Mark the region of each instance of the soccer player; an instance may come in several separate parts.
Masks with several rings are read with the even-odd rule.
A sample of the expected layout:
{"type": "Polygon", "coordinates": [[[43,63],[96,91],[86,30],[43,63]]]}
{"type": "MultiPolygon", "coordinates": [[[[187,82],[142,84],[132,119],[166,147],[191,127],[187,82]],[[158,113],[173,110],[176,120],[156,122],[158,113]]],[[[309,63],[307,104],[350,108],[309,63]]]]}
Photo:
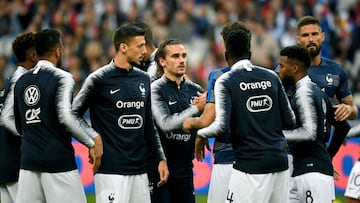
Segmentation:
{"type": "MultiPolygon", "coordinates": [[[[341,130],[342,135],[346,135],[350,128],[346,121],[336,121],[334,117],[334,109],[330,99],[316,84],[312,82],[307,74],[308,69],[310,65],[310,54],[305,48],[298,46],[290,46],[282,49],[280,53],[280,66],[278,72],[279,77],[283,80],[287,80],[292,85],[296,87],[295,93],[290,100],[297,119],[296,128],[283,131],[285,137],[288,141],[289,149],[289,153],[292,154],[294,170],[291,177],[290,200],[291,203],[314,202],[326,203],[331,202],[335,197],[333,174],[334,172],[330,157],[328,153],[326,145],[330,132],[330,124],[334,124],[336,132],[341,130]]],[[[339,145],[343,142],[339,139],[339,145]]]]}
{"type": "Polygon", "coordinates": [[[182,131],[182,123],[185,118],[199,115],[203,109],[205,104],[205,94],[200,93],[204,91],[199,85],[185,79],[187,55],[186,51],[182,43],[177,40],[170,39],[163,42],[159,47],[156,53],[155,59],[158,65],[158,69],[164,72],[163,76],[159,79],[153,82],[151,86],[152,102],[152,110],[155,122],[158,129],[161,140],[168,163],[170,175],[168,182],[159,190],[154,190],[155,202],[169,202],[173,203],[178,202],[195,203],[195,196],[193,180],[192,161],[194,157],[194,149],[196,130],[192,130],[189,132],[182,131]]]}
{"type": "Polygon", "coordinates": [[[151,105],[150,78],[148,74],[133,66],[132,64],[139,66],[143,59],[146,52],[145,43],[145,31],[135,25],[127,24],[120,27],[114,32],[113,39],[113,43],[116,53],[112,61],[91,74],[87,77],[81,89],[73,102],[73,110],[76,115],[82,116],[87,109],[90,113],[91,127],[83,119],[82,124],[88,133],[94,135],[101,134],[104,147],[104,151],[100,167],[94,177],[96,201],[98,203],[107,203],[111,201],[114,203],[128,203],[137,202],[150,203],[149,183],[147,175],[147,159],[148,147],[155,156],[160,179],[156,186],[160,186],[166,183],[169,174],[166,159],[156,130],[153,121],[151,105]]]}
{"type": "Polygon", "coordinates": [[[18,66],[16,70],[10,78],[6,82],[5,88],[1,92],[0,96],[1,114],[0,141],[0,163],[2,163],[0,169],[0,188],[1,202],[8,203],[15,203],[18,184],[17,184],[20,167],[20,154],[21,138],[16,130],[13,109],[14,99],[13,101],[14,93],[14,86],[19,77],[30,69],[34,67],[37,62],[37,57],[35,49],[35,33],[28,32],[19,34],[12,43],[12,50],[17,60],[18,66]]]}
{"type": "Polygon", "coordinates": [[[155,61],[155,54],[157,50],[157,49],[153,40],[153,36],[152,32],[150,28],[146,23],[139,21],[132,24],[139,27],[143,29],[145,32],[145,38],[146,44],[145,44],[147,52],[144,56],[143,63],[142,61],[142,66],[140,66],[141,70],[145,71],[146,72],[150,75],[151,83],[160,77],[157,74],[157,65],[155,61]]]}
{"type": "Polygon", "coordinates": [[[310,52],[311,58],[311,66],[309,67],[308,74],[311,80],[314,82],[331,98],[337,99],[340,103],[333,108],[336,108],[335,115],[335,120],[357,119],[358,110],[353,101],[353,99],[346,74],[343,68],[339,64],[332,60],[322,57],[321,56],[322,43],[325,41],[325,33],[322,31],[319,20],[311,16],[305,16],[298,20],[298,26],[297,24],[298,32],[297,41],[299,45],[305,48],[310,52]]]}
{"type": "Polygon", "coordinates": [[[61,61],[62,51],[62,44],[59,32],[53,29],[44,29],[35,34],[35,48],[39,60],[35,67],[23,75],[16,83],[14,91],[14,115],[17,132],[22,135],[21,158],[21,168],[19,173],[18,190],[16,201],[17,203],[40,202],[71,202],[75,203],[86,202],[86,198],[77,167],[75,161],[74,150],[71,143],[71,134],[89,148],[92,159],[97,166],[102,147],[98,143],[101,138],[98,136],[92,138],[86,134],[79,124],[79,120],[71,113],[71,104],[74,87],[74,80],[70,74],[58,68],[61,61]]]}
{"type": "MultiPolygon", "coordinates": [[[[159,77],[157,73],[157,64],[155,60],[155,54],[157,50],[153,40],[153,36],[152,32],[150,28],[146,23],[139,21],[132,24],[144,30],[145,34],[145,39],[146,43],[145,46],[147,51],[144,55],[144,58],[139,68],[149,74],[151,82],[156,81],[159,77]]],[[[150,150],[148,153],[148,172],[147,172],[149,180],[149,184],[151,200],[152,203],[161,202],[158,198],[163,196],[159,195],[162,190],[157,186],[157,182],[159,181],[158,166],[156,159],[150,150]]]]}
{"type": "MultiPolygon", "coordinates": [[[[316,83],[329,97],[338,100],[339,104],[333,106],[336,108],[335,115],[335,119],[337,120],[356,119],[359,111],[353,101],[353,99],[346,74],[343,68],[339,64],[332,60],[322,57],[321,56],[322,43],[325,41],[325,34],[321,28],[320,21],[316,18],[312,16],[305,16],[298,20],[298,26],[297,24],[298,32],[297,41],[299,45],[305,48],[310,52],[311,58],[311,65],[308,71],[308,74],[312,81],[316,83]]],[[[352,191],[345,191],[345,198],[351,203],[351,201],[360,202],[360,192],[356,192],[352,189],[352,191]]],[[[347,188],[354,188],[357,184],[350,178],[348,184],[347,188]]],[[[358,170],[352,170],[350,177],[354,177],[356,174],[360,174],[360,167],[357,166],[358,170]]],[[[336,139],[342,140],[342,137],[333,136],[331,143],[336,139]]],[[[357,187],[358,191],[360,191],[360,187],[357,187]]]]}
{"type": "MultiPolygon", "coordinates": [[[[207,202],[210,203],[223,203],[226,197],[228,185],[234,159],[234,156],[230,140],[230,132],[228,131],[215,137],[214,148],[213,146],[214,163],[212,170],[207,202]]],[[[209,74],[206,104],[200,117],[194,117],[186,118],[183,123],[183,130],[187,131],[191,129],[198,129],[206,127],[214,121],[215,117],[215,105],[214,86],[217,79],[224,73],[230,70],[229,66],[225,67],[213,71],[209,74]]],[[[240,29],[246,31],[251,35],[245,24],[242,21],[228,22],[223,28],[221,34],[224,42],[231,31],[235,31],[240,29]]],[[[195,152],[196,158],[200,161],[202,161],[204,157],[204,144],[207,145],[207,141],[200,137],[196,137],[195,144],[195,152]]]]}
{"type": "Polygon", "coordinates": [[[198,130],[198,135],[204,138],[219,135],[230,128],[231,142],[234,150],[235,158],[225,201],[232,202],[260,202],[279,203],[288,202],[289,175],[287,154],[286,149],[286,141],[281,130],[285,128],[290,128],[294,126],[295,122],[295,116],[292,110],[280,80],[273,71],[251,64],[250,59],[250,37],[247,30],[238,30],[230,33],[225,42],[225,55],[230,66],[231,70],[223,74],[215,83],[215,105],[216,113],[215,120],[209,127],[198,130]]]}

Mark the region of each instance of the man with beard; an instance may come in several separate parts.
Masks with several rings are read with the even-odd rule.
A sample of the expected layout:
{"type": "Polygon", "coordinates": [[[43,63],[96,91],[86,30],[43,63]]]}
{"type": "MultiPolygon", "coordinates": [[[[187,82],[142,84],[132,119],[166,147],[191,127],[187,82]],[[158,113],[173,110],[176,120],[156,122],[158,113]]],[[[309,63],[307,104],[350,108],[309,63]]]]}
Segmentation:
{"type": "MultiPolygon", "coordinates": [[[[307,74],[308,68],[310,65],[310,56],[308,52],[305,48],[298,46],[290,46],[282,49],[280,53],[280,65],[278,73],[279,77],[283,82],[286,78],[292,86],[296,87],[294,94],[291,100],[291,104],[296,116],[296,125],[295,129],[287,130],[283,131],[284,135],[288,142],[288,151],[293,157],[293,163],[294,169],[290,183],[290,203],[305,202],[331,202],[335,197],[333,174],[333,167],[327,150],[326,143],[330,133],[330,124],[334,126],[336,135],[344,138],[350,127],[346,121],[335,121],[334,118],[332,104],[328,96],[314,83],[310,79],[307,74]]],[[[340,146],[342,141],[338,140],[340,146]]]]}
{"type": "Polygon", "coordinates": [[[342,67],[337,62],[321,56],[322,43],[325,41],[325,34],[322,30],[319,20],[311,16],[303,16],[298,22],[298,32],[297,41],[299,45],[305,48],[310,52],[311,58],[311,65],[308,71],[308,74],[312,81],[316,83],[329,97],[338,100],[340,104],[333,106],[336,108],[335,115],[336,120],[356,119],[358,112],[356,105],[354,104],[346,73],[342,67]]]}
{"type": "Polygon", "coordinates": [[[154,161],[158,165],[159,180],[156,184],[160,186],[166,183],[169,173],[165,157],[158,134],[154,126],[151,105],[150,78],[148,74],[135,67],[140,66],[146,52],[144,30],[132,24],[127,24],[120,27],[114,32],[113,39],[113,43],[116,53],[112,61],[108,64],[100,68],[88,76],[78,94],[74,99],[73,106],[73,110],[76,115],[82,116],[88,109],[90,113],[91,127],[87,125],[86,121],[82,119],[82,125],[90,135],[94,136],[100,134],[104,144],[104,152],[99,169],[94,177],[96,201],[98,203],[129,203],[133,202],[150,203],[150,198],[149,183],[147,175],[147,161],[149,149],[154,155],[154,161]]]}
{"type": "MultiPolygon", "coordinates": [[[[339,64],[332,60],[322,57],[321,56],[322,43],[325,41],[325,34],[321,28],[320,21],[314,17],[310,16],[305,16],[298,20],[298,32],[297,41],[299,45],[305,48],[310,52],[311,58],[311,65],[308,71],[308,74],[312,81],[316,83],[329,97],[334,99],[340,103],[334,106],[335,110],[335,120],[342,121],[348,119],[357,119],[358,110],[353,101],[353,99],[346,74],[344,70],[339,64]]],[[[353,182],[353,179],[349,178],[349,182],[345,194],[347,203],[356,202],[360,202],[360,186],[353,182]]],[[[360,164],[358,161],[358,168],[354,166],[352,171],[349,177],[352,177],[356,175],[360,175],[360,164]]],[[[338,137],[334,136],[333,139],[339,139],[338,137]]]]}
{"type": "Polygon", "coordinates": [[[16,83],[14,91],[14,115],[17,132],[23,136],[21,150],[21,163],[18,184],[18,191],[16,199],[16,203],[39,202],[48,202],[57,203],[64,202],[81,203],[86,202],[85,194],[75,160],[74,150],[71,143],[72,135],[83,144],[89,148],[91,160],[94,161],[94,171],[97,169],[102,152],[101,137],[98,135],[91,137],[83,130],[79,124],[79,118],[75,117],[71,110],[71,104],[75,83],[73,77],[68,73],[58,68],[61,62],[63,47],[59,31],[52,29],[45,29],[35,34],[35,49],[39,60],[33,69],[22,75],[16,83]]]}

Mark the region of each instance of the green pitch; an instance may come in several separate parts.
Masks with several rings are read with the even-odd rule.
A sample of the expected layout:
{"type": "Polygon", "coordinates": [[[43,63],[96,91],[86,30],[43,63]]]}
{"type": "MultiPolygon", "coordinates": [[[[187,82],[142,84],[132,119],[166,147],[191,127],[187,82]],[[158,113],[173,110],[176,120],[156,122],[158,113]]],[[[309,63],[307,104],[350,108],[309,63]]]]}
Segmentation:
{"type": "MultiPolygon", "coordinates": [[[[196,198],[196,203],[206,203],[207,201],[207,196],[205,195],[197,195],[196,198]]],[[[91,194],[87,194],[87,203],[95,203],[95,195],[91,194]]]]}
{"type": "MultiPolygon", "coordinates": [[[[196,203],[206,203],[207,201],[207,196],[205,195],[196,195],[196,203]]],[[[91,194],[87,194],[87,202],[90,203],[95,203],[95,196],[91,194]]],[[[333,203],[345,203],[345,201],[343,197],[342,196],[338,196],[337,195],[336,200],[333,201],[333,203]]]]}

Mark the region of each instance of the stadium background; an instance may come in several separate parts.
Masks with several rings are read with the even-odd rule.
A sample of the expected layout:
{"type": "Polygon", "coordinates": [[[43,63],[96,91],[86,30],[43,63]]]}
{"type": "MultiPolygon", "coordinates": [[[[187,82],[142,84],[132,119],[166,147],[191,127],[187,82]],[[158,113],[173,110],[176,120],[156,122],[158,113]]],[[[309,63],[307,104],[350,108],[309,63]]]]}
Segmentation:
{"type": "MultiPolygon", "coordinates": [[[[305,15],[314,15],[321,20],[322,27],[326,34],[322,55],[336,60],[343,65],[348,75],[355,102],[359,106],[360,100],[360,0],[348,0],[344,1],[336,0],[50,0],[0,0],[0,89],[6,78],[12,74],[16,67],[16,60],[11,51],[11,43],[17,34],[24,31],[37,31],[51,26],[61,31],[65,47],[62,65],[64,69],[72,73],[76,81],[76,91],[80,88],[87,75],[101,66],[109,62],[113,55],[114,51],[111,45],[111,36],[114,29],[123,23],[141,20],[150,25],[153,31],[155,43],[159,44],[166,38],[178,38],[184,42],[188,52],[188,75],[191,79],[206,88],[207,77],[209,72],[219,67],[226,65],[222,52],[220,31],[224,24],[230,21],[241,20],[247,23],[252,32],[252,62],[271,69],[277,65],[280,49],[285,46],[296,44],[296,20],[305,15]]],[[[341,174],[340,180],[336,182],[336,191],[339,195],[343,194],[344,190],[351,167],[359,156],[359,148],[360,138],[351,138],[341,149],[333,161],[335,169],[341,174]]],[[[212,165],[212,155],[208,151],[205,162],[194,161],[194,167],[195,185],[197,194],[206,194],[212,165]]],[[[90,193],[94,192],[91,169],[87,162],[87,150],[74,140],[77,161],[86,192],[90,193]]],[[[352,125],[357,125],[359,121],[354,121],[352,125]]]]}

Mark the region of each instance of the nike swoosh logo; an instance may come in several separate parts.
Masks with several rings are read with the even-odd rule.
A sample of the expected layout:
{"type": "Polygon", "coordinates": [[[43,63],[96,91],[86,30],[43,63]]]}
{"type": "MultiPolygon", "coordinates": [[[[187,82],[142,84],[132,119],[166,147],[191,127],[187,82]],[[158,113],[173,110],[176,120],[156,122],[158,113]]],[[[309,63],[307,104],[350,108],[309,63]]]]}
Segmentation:
{"type": "Polygon", "coordinates": [[[110,90],[110,93],[111,95],[116,93],[121,90],[120,89],[119,87],[118,89],[112,90],[110,90]]]}
{"type": "Polygon", "coordinates": [[[177,103],[177,101],[169,101],[168,105],[169,103],[169,105],[173,105],[177,103]]]}

